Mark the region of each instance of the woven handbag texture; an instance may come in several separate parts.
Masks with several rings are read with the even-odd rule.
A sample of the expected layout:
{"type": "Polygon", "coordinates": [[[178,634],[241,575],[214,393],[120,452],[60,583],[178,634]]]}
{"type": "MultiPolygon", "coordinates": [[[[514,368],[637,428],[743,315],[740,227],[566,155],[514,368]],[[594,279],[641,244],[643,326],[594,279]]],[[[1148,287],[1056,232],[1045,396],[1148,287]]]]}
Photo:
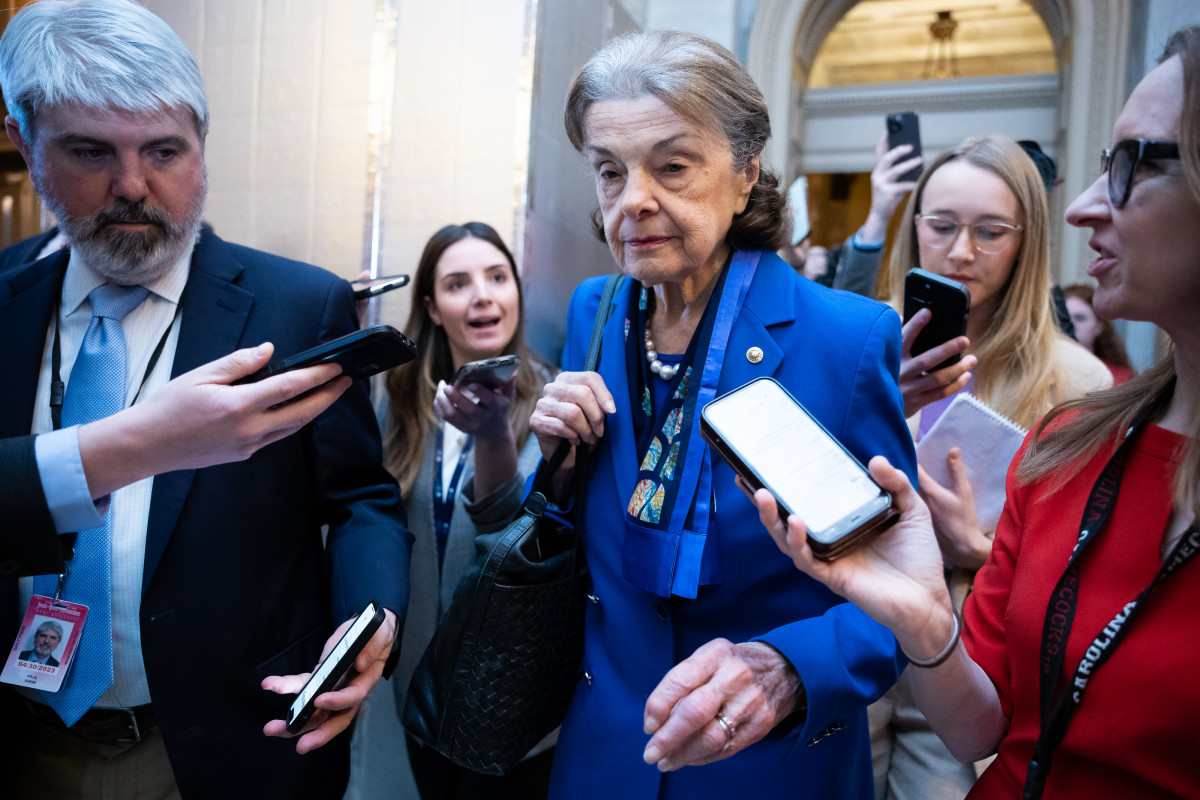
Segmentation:
{"type": "Polygon", "coordinates": [[[417,739],[463,767],[484,774],[503,775],[562,721],[578,678],[583,646],[584,615],[589,579],[575,534],[543,514],[545,502],[539,493],[527,499],[523,515],[501,532],[477,537],[478,560],[457,587],[453,601],[414,674],[403,713],[404,727],[417,739]]]}
{"type": "Polygon", "coordinates": [[[472,657],[465,653],[454,678],[457,688],[450,694],[460,702],[456,724],[448,725],[442,731],[443,739],[449,739],[448,756],[457,763],[480,772],[502,774],[561,723],[575,687],[583,646],[583,620],[587,575],[578,575],[549,585],[517,588],[496,588],[492,595],[491,622],[476,644],[472,657]]]}
{"type": "MultiPolygon", "coordinates": [[[[583,651],[586,598],[590,583],[579,532],[546,513],[545,496],[572,446],[562,439],[554,455],[540,467],[519,516],[502,531],[476,536],[476,560],[456,589],[452,602],[414,673],[401,719],[409,735],[465,768],[485,774],[503,775],[562,721],[578,680],[583,651]]],[[[604,283],[584,371],[595,370],[599,362],[604,324],[613,313],[615,295],[624,278],[614,274],[604,283]]],[[[574,520],[582,521],[586,499],[588,447],[576,447],[574,520]]]]}

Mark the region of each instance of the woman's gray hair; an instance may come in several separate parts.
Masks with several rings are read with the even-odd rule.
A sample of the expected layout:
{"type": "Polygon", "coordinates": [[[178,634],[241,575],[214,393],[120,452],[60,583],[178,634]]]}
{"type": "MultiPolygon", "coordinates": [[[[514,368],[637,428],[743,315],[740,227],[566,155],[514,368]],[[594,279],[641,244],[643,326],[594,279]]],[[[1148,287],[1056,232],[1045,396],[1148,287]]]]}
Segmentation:
{"type": "MultiPolygon", "coordinates": [[[[654,30],[625,35],[606,44],[576,74],[569,89],[564,112],[565,127],[572,144],[582,153],[586,143],[585,115],[593,102],[634,99],[646,96],[656,97],[679,115],[708,130],[722,134],[731,148],[734,170],[742,170],[762,152],[771,134],[769,117],[765,99],[747,71],[728,50],[712,40],[693,33],[669,30],[654,30]]],[[[733,248],[777,250],[784,245],[783,216],[786,201],[779,189],[779,179],[760,165],[759,177],[744,212],[735,218],[726,239],[733,248]]]]}
{"type": "Polygon", "coordinates": [[[41,0],[19,10],[0,38],[0,87],[9,110],[27,141],[35,135],[37,113],[45,107],[72,103],[88,108],[111,108],[142,114],[183,107],[191,110],[199,137],[208,131],[209,117],[206,95],[198,66],[185,44],[165,21],[131,0],[41,0]]]}

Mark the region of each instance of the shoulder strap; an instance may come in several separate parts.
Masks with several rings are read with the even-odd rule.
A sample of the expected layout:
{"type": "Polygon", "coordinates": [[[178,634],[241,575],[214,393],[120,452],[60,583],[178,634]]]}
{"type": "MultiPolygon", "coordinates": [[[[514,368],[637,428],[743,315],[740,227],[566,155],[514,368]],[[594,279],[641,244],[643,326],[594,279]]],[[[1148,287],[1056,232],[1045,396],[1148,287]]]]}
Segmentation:
{"type": "MultiPolygon", "coordinates": [[[[601,295],[593,330],[587,358],[585,364],[584,371],[594,371],[598,365],[601,351],[604,328],[613,311],[613,300],[623,278],[622,274],[613,274],[608,276],[601,295]]],[[[570,451],[570,443],[564,439],[539,474],[531,491],[545,493],[549,482],[560,467],[570,451]]]]}

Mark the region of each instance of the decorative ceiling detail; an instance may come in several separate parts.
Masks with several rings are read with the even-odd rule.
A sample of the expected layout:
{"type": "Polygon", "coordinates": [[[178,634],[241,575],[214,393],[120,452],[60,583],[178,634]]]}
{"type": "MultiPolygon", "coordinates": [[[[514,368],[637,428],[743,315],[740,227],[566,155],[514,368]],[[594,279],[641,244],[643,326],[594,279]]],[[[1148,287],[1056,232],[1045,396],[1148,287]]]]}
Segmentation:
{"type": "Polygon", "coordinates": [[[1053,73],[1057,70],[1053,43],[1040,16],[1023,0],[863,0],[852,7],[830,32],[814,60],[807,84],[812,88],[945,78],[1053,73]]]}

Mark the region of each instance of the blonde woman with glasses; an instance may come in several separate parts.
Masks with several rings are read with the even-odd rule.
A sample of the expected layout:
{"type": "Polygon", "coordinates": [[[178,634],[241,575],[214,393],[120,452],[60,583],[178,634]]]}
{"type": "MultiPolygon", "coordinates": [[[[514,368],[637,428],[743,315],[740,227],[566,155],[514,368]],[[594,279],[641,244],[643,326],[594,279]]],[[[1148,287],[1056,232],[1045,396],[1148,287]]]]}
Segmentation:
{"type": "MultiPolygon", "coordinates": [[[[1111,385],[1111,375],[1101,361],[1057,330],[1051,301],[1048,238],[1048,204],[1044,185],[1032,160],[1013,140],[997,135],[966,140],[939,155],[921,176],[905,210],[910,224],[902,225],[889,263],[892,303],[901,307],[905,274],[915,266],[967,285],[971,298],[966,335],[912,357],[911,344],[931,314],[923,309],[905,325],[900,381],[910,425],[918,442],[959,392],[968,391],[1021,426],[1028,428],[1056,404],[1111,385]],[[938,370],[932,369],[956,353],[963,357],[956,363],[938,370]]],[[[912,703],[907,675],[870,710],[877,798],[894,800],[963,798],[976,778],[975,768],[953,758],[912,703]]],[[[974,488],[966,476],[960,451],[972,445],[965,441],[946,457],[950,484],[942,485],[920,470],[919,493],[929,507],[957,606],[961,605],[975,573],[990,553],[994,531],[983,529],[975,513],[974,488]]]]}

